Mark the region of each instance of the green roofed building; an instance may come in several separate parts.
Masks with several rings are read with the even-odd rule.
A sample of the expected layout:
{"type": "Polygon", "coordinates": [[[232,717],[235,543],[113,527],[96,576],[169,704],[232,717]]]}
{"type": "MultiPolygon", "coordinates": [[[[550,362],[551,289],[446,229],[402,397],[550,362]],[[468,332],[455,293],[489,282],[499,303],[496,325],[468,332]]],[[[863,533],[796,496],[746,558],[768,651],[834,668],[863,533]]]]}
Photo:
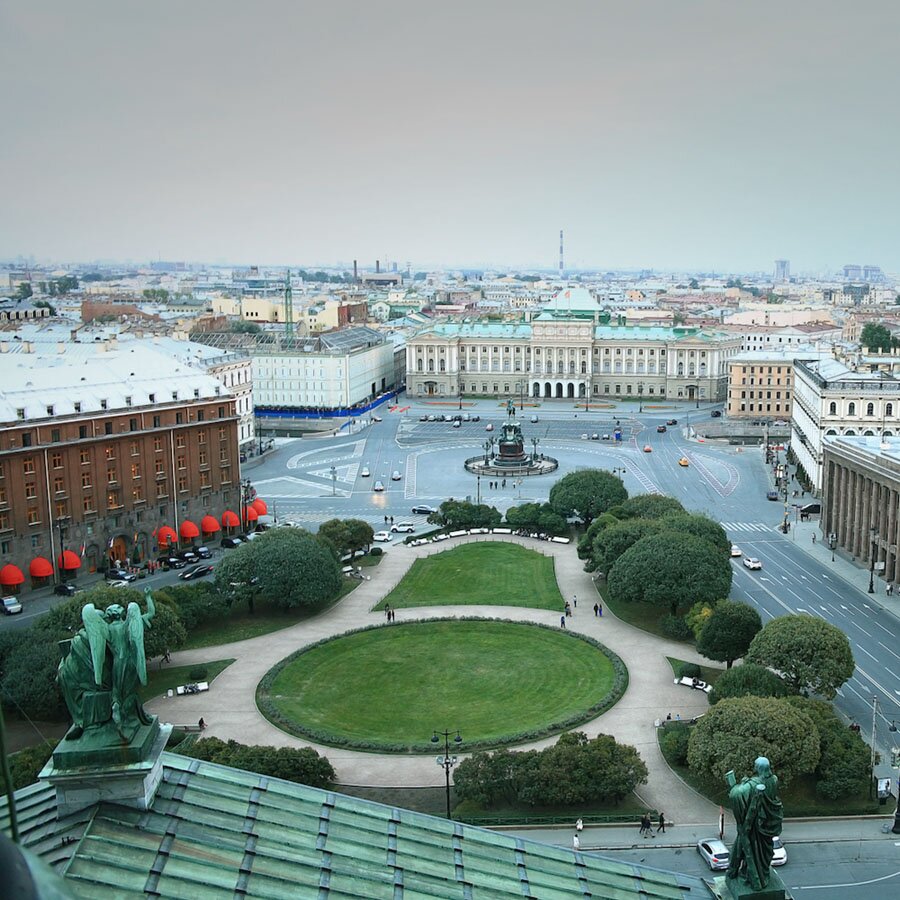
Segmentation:
{"type": "Polygon", "coordinates": [[[729,360],[740,352],[741,335],[694,327],[628,326],[614,323],[586,288],[571,288],[560,291],[536,317],[518,322],[476,320],[431,324],[407,340],[407,393],[413,397],[479,395],[508,397],[618,399],[633,397],[720,401],[726,397],[729,360]]]}
{"type": "MultiPolygon", "coordinates": [[[[178,898],[319,898],[406,900],[504,898],[640,900],[706,900],[714,896],[702,879],[616,861],[596,855],[548,846],[480,828],[163,752],[161,781],[147,809],[101,801],[59,818],[55,789],[43,782],[16,792],[19,828],[26,852],[62,876],[61,888],[71,896],[95,899],[139,897],[178,898]]],[[[10,834],[6,803],[0,801],[0,828],[10,834]]],[[[60,897],[47,889],[32,896],[60,897]]]]}

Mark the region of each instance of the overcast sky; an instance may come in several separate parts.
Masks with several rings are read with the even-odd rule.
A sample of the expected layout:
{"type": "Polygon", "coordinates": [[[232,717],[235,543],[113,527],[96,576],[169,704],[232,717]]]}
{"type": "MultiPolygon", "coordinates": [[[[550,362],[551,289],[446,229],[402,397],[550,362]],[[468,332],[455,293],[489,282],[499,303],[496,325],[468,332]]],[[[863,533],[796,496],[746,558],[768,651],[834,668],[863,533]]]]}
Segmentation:
{"type": "Polygon", "coordinates": [[[269,264],[394,261],[415,267],[432,263],[556,266],[559,228],[566,231],[567,263],[585,267],[639,267],[741,271],[771,268],[774,257],[790,258],[793,271],[817,271],[854,262],[900,271],[898,231],[900,135],[900,3],[884,2],[677,0],[517,0],[513,2],[405,0],[244,1],[7,0],[0,5],[0,205],[0,258],[22,254],[64,260],[160,258],[269,264]]]}

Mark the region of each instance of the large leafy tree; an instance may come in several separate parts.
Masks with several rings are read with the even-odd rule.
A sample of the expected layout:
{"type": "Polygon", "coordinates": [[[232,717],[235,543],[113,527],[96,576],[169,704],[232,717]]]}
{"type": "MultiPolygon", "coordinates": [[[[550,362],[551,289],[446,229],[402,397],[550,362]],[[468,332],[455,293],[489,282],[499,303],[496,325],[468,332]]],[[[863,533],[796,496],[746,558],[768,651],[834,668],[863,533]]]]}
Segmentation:
{"type": "Polygon", "coordinates": [[[221,618],[228,613],[228,604],[224,596],[209,582],[188,583],[182,585],[166,587],[153,597],[171,602],[187,632],[192,631],[202,624],[221,618]]]}
{"type": "Polygon", "coordinates": [[[533,529],[554,534],[560,534],[568,530],[568,525],[565,519],[557,513],[549,503],[536,503],[532,502],[509,508],[506,512],[506,522],[512,528],[522,528],[533,529]]]}
{"type": "MultiPolygon", "coordinates": [[[[217,564],[214,570],[214,582],[217,590],[230,606],[240,602],[246,602],[251,615],[255,612],[255,600],[260,588],[260,580],[257,574],[256,556],[253,551],[254,544],[262,538],[258,538],[252,542],[244,544],[226,554],[223,560],[217,564]]],[[[286,532],[296,529],[283,528],[275,530],[286,532]]]]}
{"type": "Polygon", "coordinates": [[[616,561],[639,540],[658,531],[658,524],[655,520],[641,519],[629,519],[609,526],[598,533],[593,542],[589,563],[585,568],[589,571],[597,571],[608,573],[616,561]]]}
{"type": "Polygon", "coordinates": [[[726,662],[728,669],[732,667],[734,660],[744,656],[748,649],[752,640],[762,627],[761,619],[757,611],[748,605],[726,599],[717,603],[701,632],[696,648],[702,655],[714,660],[726,662]]]}
{"type": "Polygon", "coordinates": [[[811,692],[833,699],[837,690],[853,675],[855,664],[848,639],[840,629],[822,619],[805,614],[794,614],[776,618],[768,622],[754,638],[745,656],[746,661],[757,663],[779,672],[795,692],[811,692]]]}
{"type": "Polygon", "coordinates": [[[714,603],[727,596],[731,588],[732,572],[729,561],[708,542],[689,534],[667,532],[645,536],[622,554],[612,567],[607,578],[611,598],[617,601],[650,603],[668,609],[673,616],[694,603],[703,601],[714,603]]]}
{"type": "Polygon", "coordinates": [[[669,514],[684,513],[684,506],[675,498],[657,494],[642,494],[630,498],[620,505],[623,518],[634,518],[657,519],[669,514]]]}
{"type": "Polygon", "coordinates": [[[730,669],[720,675],[714,684],[708,700],[712,706],[724,699],[747,696],[770,697],[783,697],[789,694],[789,688],[782,679],[770,670],[756,664],[746,662],[741,665],[730,669]]]}
{"type": "Polygon", "coordinates": [[[467,501],[448,500],[442,503],[438,513],[431,514],[428,519],[430,523],[440,525],[452,529],[476,528],[481,527],[495,527],[499,525],[503,518],[501,513],[493,507],[483,504],[474,504],[467,501]]]}
{"type": "Polygon", "coordinates": [[[577,547],[577,552],[579,559],[590,561],[592,557],[592,549],[593,543],[597,536],[606,528],[620,521],[616,516],[608,512],[594,519],[579,539],[577,547]]]}
{"type": "Polygon", "coordinates": [[[4,671],[0,684],[0,697],[4,706],[35,720],[58,721],[65,715],[65,708],[56,681],[56,675],[61,655],[57,640],[42,633],[36,633],[33,627],[23,632],[16,632],[23,642],[6,657],[4,671]]]}
{"type": "Polygon", "coordinates": [[[666,515],[658,520],[660,530],[691,534],[709,542],[720,550],[725,556],[730,558],[730,551],[731,543],[725,531],[720,524],[703,515],[682,513],[666,515]]]}
{"type": "Polygon", "coordinates": [[[367,549],[373,541],[374,531],[367,522],[357,519],[333,519],[322,523],[319,528],[318,535],[333,545],[340,558],[356,551],[367,549]]]}
{"type": "Polygon", "coordinates": [[[889,351],[894,343],[890,330],[885,326],[879,323],[869,322],[863,326],[860,336],[860,343],[862,347],[866,347],[873,350],[889,351]]]}
{"type": "Polygon", "coordinates": [[[717,783],[724,784],[725,773],[733,769],[739,778],[752,772],[755,760],[759,756],[767,757],[780,780],[786,785],[797,776],[813,772],[818,764],[820,755],[818,730],[810,717],[792,706],[785,699],[750,697],[721,700],[699,720],[690,737],[688,749],[688,765],[693,772],[709,777],[717,783]]]}
{"type": "Polygon", "coordinates": [[[588,469],[570,473],[555,483],[550,491],[549,503],[560,516],[578,515],[589,526],[593,519],[625,501],[629,497],[621,479],[609,472],[598,469],[588,469]]]}

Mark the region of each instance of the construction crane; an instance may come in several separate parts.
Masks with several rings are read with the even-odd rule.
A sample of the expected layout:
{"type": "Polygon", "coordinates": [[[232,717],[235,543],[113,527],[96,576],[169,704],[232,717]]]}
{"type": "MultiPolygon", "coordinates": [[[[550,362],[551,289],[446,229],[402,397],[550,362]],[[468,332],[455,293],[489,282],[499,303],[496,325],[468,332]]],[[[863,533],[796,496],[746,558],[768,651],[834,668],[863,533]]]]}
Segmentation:
{"type": "Polygon", "coordinates": [[[288,270],[285,277],[284,296],[284,313],[285,337],[288,342],[293,339],[293,313],[292,300],[291,277],[290,270],[288,270]]]}

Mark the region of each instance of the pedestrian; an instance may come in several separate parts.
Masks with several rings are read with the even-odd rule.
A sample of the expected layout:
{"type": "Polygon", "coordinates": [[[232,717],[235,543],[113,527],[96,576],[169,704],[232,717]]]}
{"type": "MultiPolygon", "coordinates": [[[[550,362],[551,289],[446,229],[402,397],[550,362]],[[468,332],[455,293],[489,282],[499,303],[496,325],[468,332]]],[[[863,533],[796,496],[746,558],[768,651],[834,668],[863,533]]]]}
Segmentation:
{"type": "Polygon", "coordinates": [[[814,546],[816,542],[816,535],[814,531],[812,534],[812,542],[814,546]]]}
{"type": "Polygon", "coordinates": [[[502,487],[505,488],[506,486],[506,479],[504,478],[502,482],[502,487]]]}
{"type": "Polygon", "coordinates": [[[573,605],[576,609],[577,607],[577,595],[573,595],[573,605]]]}
{"type": "Polygon", "coordinates": [[[394,517],[392,514],[390,517],[390,524],[393,525],[394,523],[394,517]]]}
{"type": "Polygon", "coordinates": [[[199,730],[201,731],[205,730],[206,726],[205,720],[201,717],[199,720],[198,725],[199,730]]]}
{"type": "Polygon", "coordinates": [[[562,615],[560,621],[560,627],[564,629],[566,628],[565,615],[562,615]]]}
{"type": "Polygon", "coordinates": [[[646,813],[641,816],[639,834],[642,834],[644,838],[647,838],[650,832],[651,826],[650,818],[648,813],[646,813]]]}
{"type": "Polygon", "coordinates": [[[593,612],[594,610],[595,617],[598,616],[599,610],[599,604],[595,603],[593,607],[593,612]]]}
{"type": "Polygon", "coordinates": [[[583,830],[583,821],[580,817],[576,820],[575,826],[577,834],[583,830]]]}
{"type": "Polygon", "coordinates": [[[389,605],[386,605],[385,608],[386,617],[387,621],[391,621],[390,620],[391,609],[389,605]]]}
{"type": "Polygon", "coordinates": [[[384,524],[387,524],[388,522],[388,517],[386,514],[384,517],[384,524]]]}
{"type": "Polygon", "coordinates": [[[894,589],[893,583],[889,582],[886,586],[886,595],[890,597],[893,593],[893,587],[894,589]]]}
{"type": "Polygon", "coordinates": [[[602,603],[598,603],[598,613],[599,617],[603,617],[603,610],[602,603]]]}
{"type": "Polygon", "coordinates": [[[576,852],[580,849],[580,841],[577,832],[573,837],[573,847],[576,852]]]}
{"type": "Polygon", "coordinates": [[[396,616],[396,612],[393,608],[390,613],[390,621],[394,623],[396,616]]]}
{"type": "Polygon", "coordinates": [[[680,713],[676,713],[675,717],[675,721],[680,723],[681,719],[680,713]]]}
{"type": "Polygon", "coordinates": [[[166,663],[170,663],[171,662],[170,653],[169,649],[167,648],[164,653],[164,654],[163,658],[166,663]]]}
{"type": "Polygon", "coordinates": [[[659,823],[657,829],[657,833],[661,832],[665,834],[665,829],[666,821],[662,810],[659,815],[659,823]]]}

